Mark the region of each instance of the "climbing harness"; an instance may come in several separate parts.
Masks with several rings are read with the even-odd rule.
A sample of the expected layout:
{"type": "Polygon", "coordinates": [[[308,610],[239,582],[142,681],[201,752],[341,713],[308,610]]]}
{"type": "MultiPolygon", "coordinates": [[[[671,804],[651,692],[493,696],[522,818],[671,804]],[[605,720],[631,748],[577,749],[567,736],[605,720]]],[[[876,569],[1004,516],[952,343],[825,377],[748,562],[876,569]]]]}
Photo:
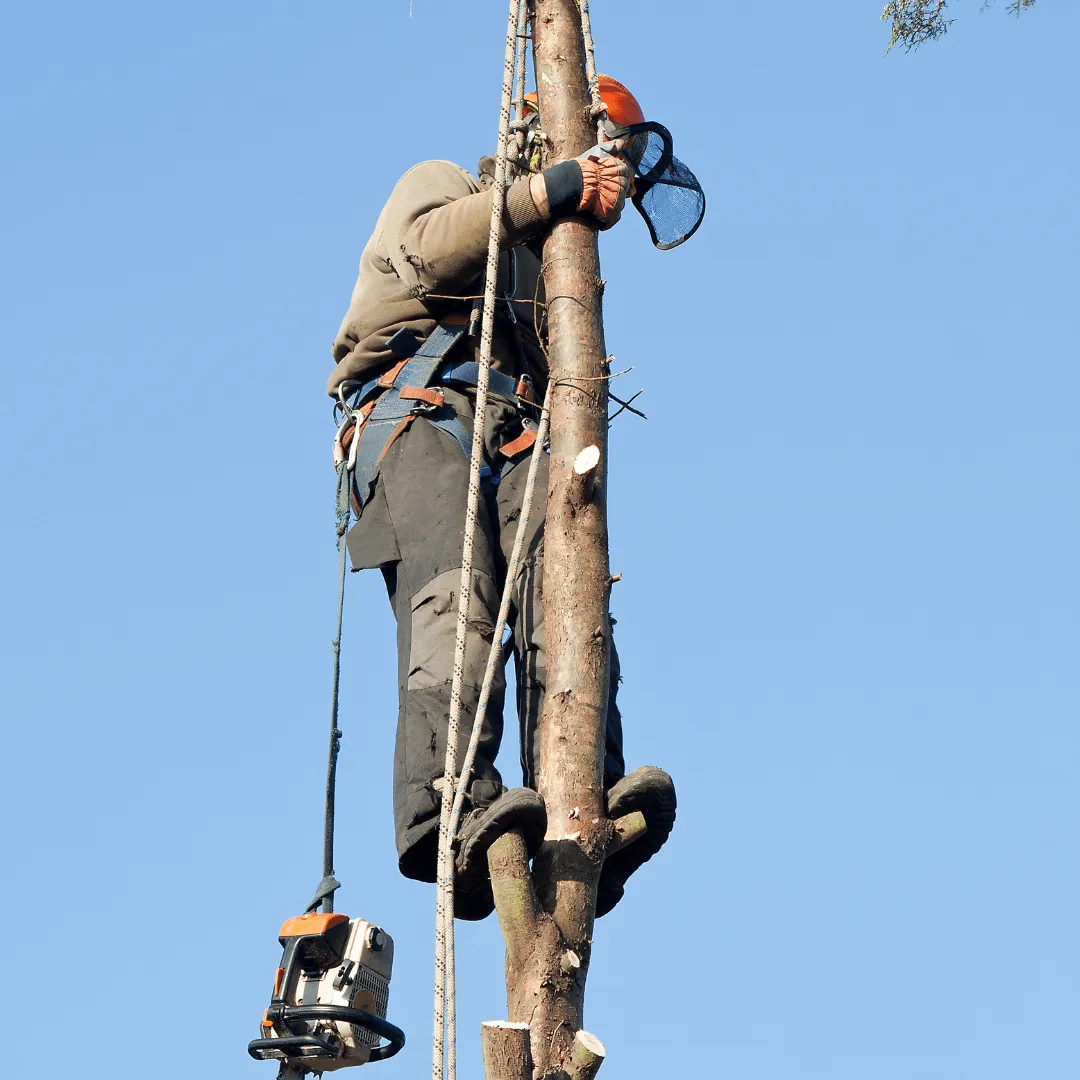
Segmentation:
{"type": "MultiPolygon", "coordinates": [[[[398,362],[380,377],[361,384],[352,380],[343,382],[337,394],[344,416],[336,438],[337,455],[346,462],[352,481],[352,503],[359,515],[373,494],[381,462],[394,442],[419,416],[452,438],[467,458],[471,456],[472,436],[438,387],[478,387],[481,366],[475,361],[451,361],[448,356],[467,331],[466,321],[454,322],[445,318],[422,344],[407,328],[397,331],[387,343],[398,362]]],[[[536,431],[531,415],[537,404],[529,375],[513,378],[497,371],[489,371],[489,392],[515,402],[523,415],[524,432],[536,431]]],[[[481,463],[481,483],[493,488],[518,454],[532,444],[532,438],[523,433],[524,443],[520,439],[500,450],[504,459],[496,466],[485,460],[481,463]]]]}

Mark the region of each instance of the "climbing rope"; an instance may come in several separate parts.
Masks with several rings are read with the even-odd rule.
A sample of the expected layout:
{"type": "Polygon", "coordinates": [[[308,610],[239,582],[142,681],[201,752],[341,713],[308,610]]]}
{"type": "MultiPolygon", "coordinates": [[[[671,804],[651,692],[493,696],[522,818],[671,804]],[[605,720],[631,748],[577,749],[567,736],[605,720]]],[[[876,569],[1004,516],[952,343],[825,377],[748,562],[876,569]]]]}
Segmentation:
{"type": "MultiPolygon", "coordinates": [[[[452,806],[449,834],[452,841],[459,825],[491,694],[499,667],[504,664],[502,634],[508,620],[514,587],[520,565],[533,507],[536,480],[549,428],[551,389],[550,383],[546,392],[530,460],[514,544],[507,565],[504,585],[469,742],[462,764],[452,806]]],[[[456,1080],[456,1019],[454,943],[451,917],[446,966],[447,974],[447,1080],[456,1080]]]]}
{"type": "Polygon", "coordinates": [[[506,200],[507,158],[510,116],[519,27],[522,23],[526,0],[510,0],[496,159],[481,326],[481,340],[465,522],[452,683],[447,731],[438,844],[434,1023],[432,1080],[456,1080],[456,1028],[453,905],[454,865],[450,824],[454,800],[447,797],[458,774],[457,747],[460,725],[468,621],[472,590],[473,553],[478,513],[494,323],[501,226],[506,200]]]}
{"type": "MultiPolygon", "coordinates": [[[[533,506],[536,480],[550,421],[551,383],[547,389],[530,461],[519,519],[467,750],[458,773],[457,744],[460,731],[466,638],[472,589],[473,552],[480,491],[480,480],[492,346],[501,224],[506,198],[511,103],[515,111],[516,158],[522,154],[527,26],[529,17],[527,0],[510,0],[496,164],[481,323],[481,342],[462,560],[462,568],[439,831],[435,975],[435,1005],[432,1080],[456,1080],[456,983],[453,908],[454,859],[452,845],[461,817],[495,678],[503,659],[502,636],[507,620],[533,506]],[[456,777],[453,800],[446,797],[456,777]]],[[[597,124],[598,141],[605,140],[604,116],[595,61],[588,0],[579,0],[592,114],[597,124]]]]}
{"type": "Polygon", "coordinates": [[[607,139],[604,123],[606,113],[602,102],[595,60],[595,50],[591,27],[591,18],[588,0],[579,0],[579,4],[586,61],[586,68],[591,104],[591,113],[597,125],[597,140],[600,144],[607,139]]]}
{"type": "Polygon", "coordinates": [[[509,128],[514,132],[514,154],[515,164],[520,168],[527,157],[526,136],[527,124],[525,117],[526,64],[528,33],[528,4],[523,9],[517,35],[516,83],[513,101],[514,119],[509,128]]]}

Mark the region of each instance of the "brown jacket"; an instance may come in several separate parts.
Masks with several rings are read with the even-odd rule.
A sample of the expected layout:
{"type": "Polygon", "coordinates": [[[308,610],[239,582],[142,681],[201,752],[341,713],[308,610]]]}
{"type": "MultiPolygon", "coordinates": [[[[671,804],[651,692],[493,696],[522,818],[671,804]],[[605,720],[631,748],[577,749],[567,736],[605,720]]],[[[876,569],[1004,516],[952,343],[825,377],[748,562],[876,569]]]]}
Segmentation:
{"type": "MultiPolygon", "coordinates": [[[[403,326],[422,339],[431,333],[440,317],[453,312],[468,312],[472,302],[439,297],[465,297],[480,292],[487,255],[492,193],[463,168],[447,161],[427,161],[413,167],[398,181],[361,256],[358,276],[347,312],[331,349],[336,364],[327,386],[332,397],[344,379],[370,379],[394,360],[385,342],[403,326]]],[[[510,374],[531,373],[541,393],[547,369],[534,330],[534,299],[544,300],[538,291],[539,259],[523,242],[545,225],[530,196],[527,177],[510,185],[502,224],[499,290],[503,296],[513,285],[514,304],[500,303],[493,352],[493,366],[510,374]],[[511,306],[518,322],[516,331],[508,315],[511,306]]],[[[470,340],[455,349],[455,357],[467,356],[466,349],[479,350],[478,342],[470,340]]]]}

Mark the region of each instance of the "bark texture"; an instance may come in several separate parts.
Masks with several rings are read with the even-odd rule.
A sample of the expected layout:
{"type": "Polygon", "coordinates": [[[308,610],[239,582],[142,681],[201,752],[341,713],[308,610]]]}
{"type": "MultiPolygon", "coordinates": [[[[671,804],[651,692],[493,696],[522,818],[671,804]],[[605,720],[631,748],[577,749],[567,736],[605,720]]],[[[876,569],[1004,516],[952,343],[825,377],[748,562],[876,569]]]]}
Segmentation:
{"type": "MultiPolygon", "coordinates": [[[[549,484],[545,530],[545,576],[543,600],[548,652],[547,691],[540,727],[541,748],[537,784],[548,808],[548,834],[531,872],[520,836],[505,836],[492,847],[489,858],[498,914],[507,945],[506,972],[509,1018],[530,1024],[535,1076],[588,1076],[601,1061],[582,1061],[581,1027],[599,873],[614,830],[605,813],[602,782],[610,647],[609,572],[606,506],[608,370],[601,318],[601,283],[596,229],[583,221],[567,219],[554,225],[544,245],[543,270],[547,298],[548,360],[552,387],[549,484]],[[588,447],[589,468],[575,472],[575,462],[588,447]]],[[[533,30],[541,125],[549,141],[549,164],[579,155],[595,143],[595,128],[590,116],[580,12],[577,0],[536,0],[533,30]]],[[[589,1036],[583,1046],[601,1045],[589,1036]]]]}

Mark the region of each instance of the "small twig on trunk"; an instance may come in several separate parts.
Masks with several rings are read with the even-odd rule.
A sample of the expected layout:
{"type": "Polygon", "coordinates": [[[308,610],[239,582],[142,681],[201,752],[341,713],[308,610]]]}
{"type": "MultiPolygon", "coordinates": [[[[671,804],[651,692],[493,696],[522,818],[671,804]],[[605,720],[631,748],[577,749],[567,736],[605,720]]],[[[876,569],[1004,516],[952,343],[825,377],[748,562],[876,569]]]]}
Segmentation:
{"type": "Polygon", "coordinates": [[[522,1022],[500,1021],[490,1021],[482,1023],[482,1043],[485,1080],[533,1080],[533,1061],[531,1051],[529,1025],[522,1022]]]}
{"type": "Polygon", "coordinates": [[[608,417],[609,426],[625,409],[632,413],[643,419],[648,419],[644,413],[637,409],[633,408],[631,403],[639,397],[644,391],[644,387],[627,400],[623,400],[609,390],[609,397],[621,406],[617,411],[608,417]]]}

